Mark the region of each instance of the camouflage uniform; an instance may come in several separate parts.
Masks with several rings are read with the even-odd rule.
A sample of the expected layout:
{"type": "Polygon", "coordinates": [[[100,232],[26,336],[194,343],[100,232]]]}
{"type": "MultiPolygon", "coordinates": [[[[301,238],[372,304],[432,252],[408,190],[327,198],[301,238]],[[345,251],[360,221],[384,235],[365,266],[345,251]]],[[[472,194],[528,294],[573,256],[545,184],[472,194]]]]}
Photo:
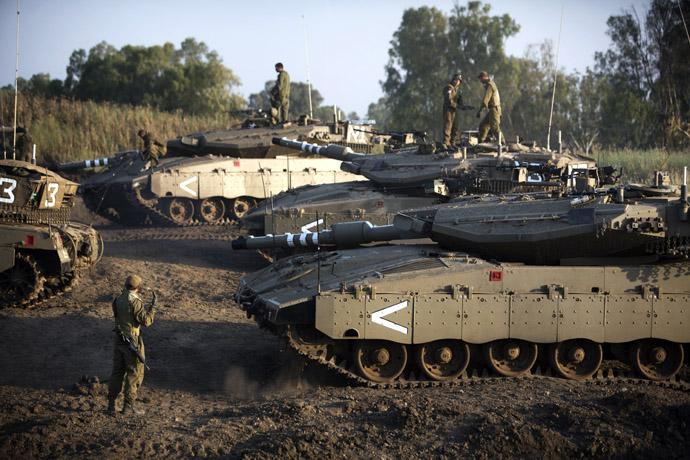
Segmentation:
{"type": "Polygon", "coordinates": [[[277,110],[277,123],[283,123],[288,121],[290,86],[290,78],[288,72],[282,69],[278,74],[277,80],[275,86],[270,90],[271,98],[271,106],[277,110]]]}
{"type": "Polygon", "coordinates": [[[144,143],[144,154],[147,161],[153,161],[157,166],[159,163],[159,158],[165,155],[167,151],[166,146],[151,136],[151,134],[147,132],[143,137],[144,143]]]}
{"type": "Polygon", "coordinates": [[[443,143],[445,147],[451,147],[455,145],[456,141],[458,125],[457,124],[457,107],[464,105],[461,92],[458,86],[453,85],[452,82],[443,89],[443,118],[444,122],[443,135],[443,143]]]}
{"type": "Polygon", "coordinates": [[[501,113],[499,92],[496,85],[492,79],[489,79],[485,84],[485,95],[480,109],[489,108],[488,112],[479,125],[479,142],[484,142],[490,130],[500,138],[502,142],[504,141],[500,129],[500,121],[501,113]]]}
{"type": "MultiPolygon", "coordinates": [[[[113,367],[109,387],[108,397],[109,403],[113,404],[122,390],[124,381],[124,393],[125,405],[133,406],[136,399],[137,391],[143,380],[144,374],[144,364],[140,362],[135,354],[128,350],[127,345],[121,340],[120,336],[116,334],[113,361],[113,367]]],[[[116,322],[126,336],[130,337],[133,343],[137,344],[141,355],[145,358],[144,344],[140,334],[140,326],[148,327],[153,323],[156,310],[154,306],[147,310],[143,306],[141,298],[132,290],[126,288],[113,300],[112,307],[116,322]]]]}

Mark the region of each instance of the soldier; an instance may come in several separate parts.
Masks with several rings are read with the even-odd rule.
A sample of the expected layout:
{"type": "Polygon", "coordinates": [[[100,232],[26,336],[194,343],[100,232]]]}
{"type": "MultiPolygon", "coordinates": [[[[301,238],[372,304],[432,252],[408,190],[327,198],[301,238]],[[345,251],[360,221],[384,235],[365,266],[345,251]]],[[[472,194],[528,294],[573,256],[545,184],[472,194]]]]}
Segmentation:
{"type": "Polygon", "coordinates": [[[290,87],[290,78],[288,73],[283,68],[283,64],[279,62],[275,64],[275,69],[278,74],[277,80],[275,86],[270,90],[271,98],[271,107],[275,108],[277,112],[276,119],[278,123],[284,123],[288,121],[290,87]]]}
{"type": "Polygon", "coordinates": [[[166,146],[157,140],[149,133],[145,129],[140,129],[137,134],[144,140],[144,149],[143,153],[147,161],[155,162],[155,166],[159,164],[158,158],[164,156],[167,151],[166,146]]]}
{"type": "Polygon", "coordinates": [[[444,87],[443,94],[443,118],[444,122],[443,135],[443,142],[444,150],[455,146],[457,133],[457,110],[458,106],[463,106],[462,94],[459,88],[462,78],[460,73],[454,75],[449,84],[444,87]]]}
{"type": "Polygon", "coordinates": [[[149,327],[153,322],[158,306],[157,295],[154,291],[152,304],[148,310],[143,307],[142,299],[137,295],[141,285],[141,278],[136,275],[129,275],[126,280],[123,291],[113,300],[112,307],[115,319],[117,336],[115,342],[112,373],[109,385],[107,411],[114,412],[116,399],[123,390],[124,381],[124,399],[123,414],[144,414],[144,410],[135,408],[135,403],[137,391],[143,380],[145,364],[141,362],[145,359],[144,344],[140,334],[140,326],[149,327]],[[141,355],[141,360],[134,351],[129,348],[124,338],[129,339],[141,355]]]}
{"type": "Polygon", "coordinates": [[[479,143],[484,142],[490,130],[497,135],[499,142],[504,142],[500,128],[500,121],[501,113],[499,92],[496,85],[493,80],[489,78],[487,72],[483,71],[479,73],[478,78],[485,86],[485,95],[482,103],[476,115],[477,118],[481,118],[481,110],[488,107],[489,111],[479,125],[479,143]]]}

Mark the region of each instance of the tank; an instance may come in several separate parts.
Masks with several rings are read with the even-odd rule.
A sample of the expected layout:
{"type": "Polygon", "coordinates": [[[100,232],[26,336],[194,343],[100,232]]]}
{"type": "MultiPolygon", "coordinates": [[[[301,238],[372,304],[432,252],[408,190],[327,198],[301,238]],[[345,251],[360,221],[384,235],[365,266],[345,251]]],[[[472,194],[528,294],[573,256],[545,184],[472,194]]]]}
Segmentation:
{"type": "Polygon", "coordinates": [[[391,225],[377,226],[367,222],[338,223],[321,232],[248,238],[232,241],[235,250],[300,246],[318,247],[315,253],[288,257],[242,279],[234,299],[261,326],[280,336],[301,355],[364,384],[405,386],[461,379],[471,368],[490,371],[497,375],[515,377],[530,373],[540,356],[556,374],[569,379],[587,379],[599,372],[605,351],[630,367],[643,377],[654,380],[673,379],[682,367],[690,338],[690,215],[686,185],[680,192],[666,187],[617,186],[609,191],[554,198],[500,200],[493,196],[488,203],[445,204],[416,213],[398,214],[391,225]],[[356,246],[368,242],[421,237],[432,239],[435,244],[356,246]]]}
{"type": "Polygon", "coordinates": [[[52,172],[27,162],[11,160],[0,160],[0,307],[28,307],[64,292],[73,286],[82,271],[96,264],[102,255],[103,243],[98,233],[91,227],[69,220],[78,184],[67,180],[52,172]]]}
{"type": "Polygon", "coordinates": [[[338,145],[321,146],[275,137],[274,143],[342,161],[341,170],[370,180],[301,187],[290,190],[261,203],[244,215],[240,223],[253,235],[301,232],[316,229],[317,223],[323,228],[333,223],[365,219],[377,225],[390,224],[398,211],[455,201],[468,194],[486,193],[545,192],[561,193],[568,189],[591,190],[604,184],[614,184],[618,178],[613,168],[597,168],[594,159],[566,153],[561,154],[542,151],[533,151],[519,144],[512,144],[502,150],[489,144],[468,145],[458,152],[436,151],[434,144],[411,145],[382,155],[367,156],[338,145]]]}
{"type": "Polygon", "coordinates": [[[356,125],[347,121],[329,124],[287,124],[280,127],[244,128],[220,132],[188,135],[168,142],[168,152],[154,168],[136,150],[121,152],[107,158],[59,164],[58,171],[78,171],[86,168],[100,167],[99,171],[82,182],[80,190],[89,209],[115,222],[125,225],[144,225],[149,224],[179,226],[210,224],[214,225],[230,223],[240,218],[258,201],[292,188],[309,185],[357,180],[355,176],[343,174],[339,169],[339,161],[307,154],[296,154],[294,150],[271,144],[271,135],[286,133],[315,142],[339,142],[368,151],[383,151],[384,144],[391,136],[378,136],[369,125],[356,125]]]}

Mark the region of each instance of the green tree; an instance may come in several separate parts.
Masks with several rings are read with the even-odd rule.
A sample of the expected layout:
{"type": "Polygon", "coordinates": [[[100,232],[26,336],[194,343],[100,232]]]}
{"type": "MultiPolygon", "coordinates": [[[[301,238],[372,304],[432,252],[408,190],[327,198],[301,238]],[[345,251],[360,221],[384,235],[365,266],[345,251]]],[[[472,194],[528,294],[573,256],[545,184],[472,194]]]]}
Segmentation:
{"type": "MultiPolygon", "coordinates": [[[[442,90],[455,72],[463,72],[462,90],[465,103],[478,106],[483,95],[483,88],[476,78],[480,71],[485,70],[495,77],[501,96],[501,102],[504,114],[512,108],[517,95],[516,64],[505,55],[504,41],[519,31],[519,27],[509,15],[490,16],[490,5],[471,0],[466,6],[456,5],[451,14],[447,15],[435,8],[423,7],[405,10],[399,29],[394,34],[386,67],[386,80],[381,83],[391,115],[390,124],[392,129],[401,130],[413,128],[432,132],[438,139],[442,122],[442,90]]],[[[475,126],[476,122],[472,114],[460,111],[458,120],[461,127],[475,126]]],[[[512,129],[512,122],[508,116],[508,128],[512,129]]]]}
{"type": "Polygon", "coordinates": [[[143,47],[127,45],[118,50],[104,41],[90,49],[87,57],[82,49],[75,51],[70,58],[65,85],[66,91],[76,99],[122,103],[137,105],[149,105],[165,110],[180,109],[189,114],[211,114],[238,109],[247,103],[231,90],[241,83],[229,68],[224,66],[217,52],[209,50],[205,43],[188,37],[177,50],[171,42],[160,46],[143,47]]]}

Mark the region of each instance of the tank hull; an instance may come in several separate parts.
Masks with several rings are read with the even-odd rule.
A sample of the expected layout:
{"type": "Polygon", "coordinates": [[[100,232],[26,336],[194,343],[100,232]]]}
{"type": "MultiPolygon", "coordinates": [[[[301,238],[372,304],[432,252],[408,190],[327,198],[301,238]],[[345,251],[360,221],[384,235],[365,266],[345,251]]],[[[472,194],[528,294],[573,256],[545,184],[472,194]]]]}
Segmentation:
{"type": "Polygon", "coordinates": [[[555,372],[570,379],[588,378],[598,370],[603,350],[613,347],[616,354],[651,379],[672,378],[683,363],[684,346],[690,342],[690,270],[686,261],[644,265],[586,266],[533,266],[505,263],[491,263],[471,255],[441,251],[435,246],[382,246],[287,258],[242,280],[236,297],[241,306],[263,326],[288,337],[292,346],[315,359],[354,363],[353,369],[343,369],[373,382],[386,382],[401,378],[443,380],[459,378],[468,365],[452,361],[447,353],[466,354],[502,376],[520,375],[530,371],[539,348],[549,357],[555,372]],[[666,356],[650,364],[648,345],[666,356]],[[427,356],[424,350],[439,352],[427,356]]]}

